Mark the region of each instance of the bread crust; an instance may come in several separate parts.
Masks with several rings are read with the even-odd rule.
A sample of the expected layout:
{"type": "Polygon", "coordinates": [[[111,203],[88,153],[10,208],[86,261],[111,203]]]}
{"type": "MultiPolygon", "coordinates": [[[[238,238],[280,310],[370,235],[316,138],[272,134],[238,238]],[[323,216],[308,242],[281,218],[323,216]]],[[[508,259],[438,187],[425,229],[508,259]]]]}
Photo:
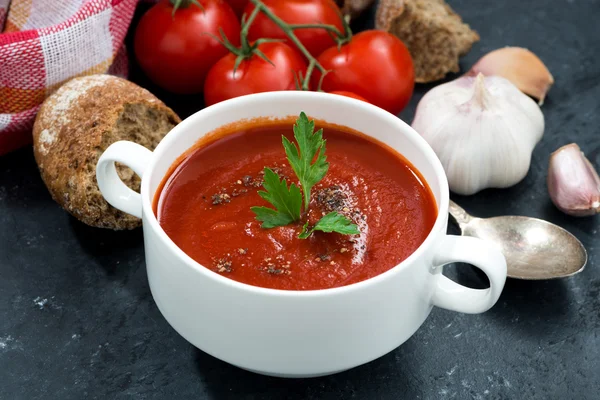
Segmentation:
{"type": "Polygon", "coordinates": [[[415,81],[419,83],[426,83],[442,79],[450,72],[459,72],[459,58],[469,52],[473,44],[480,39],[479,35],[466,24],[461,19],[444,0],[381,0],[376,13],[376,28],[385,30],[397,36],[405,43],[413,59],[415,70],[415,81]]]}
{"type": "MultiPolygon", "coordinates": [[[[91,226],[118,230],[135,228],[141,225],[141,220],[117,210],[105,201],[98,188],[95,173],[96,165],[100,156],[109,145],[118,140],[131,139],[152,150],[169,130],[181,121],[179,117],[151,93],[129,81],[109,75],[93,75],[73,79],[62,86],[43,103],[35,121],[33,131],[34,154],[43,180],[55,201],[79,220],[91,226]],[[157,132],[146,132],[139,128],[144,126],[144,112],[158,121],[157,132]],[[123,129],[119,129],[119,124],[132,127],[126,132],[137,132],[135,138],[123,137],[123,129]]],[[[139,190],[140,179],[128,168],[118,165],[119,176],[134,190],[139,190]]]]}

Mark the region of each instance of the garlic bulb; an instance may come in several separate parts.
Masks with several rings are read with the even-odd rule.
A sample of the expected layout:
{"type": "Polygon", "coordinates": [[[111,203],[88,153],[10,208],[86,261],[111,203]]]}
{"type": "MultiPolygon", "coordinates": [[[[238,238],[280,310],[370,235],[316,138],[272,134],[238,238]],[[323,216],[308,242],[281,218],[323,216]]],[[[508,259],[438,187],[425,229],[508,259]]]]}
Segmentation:
{"type": "Polygon", "coordinates": [[[412,125],[415,130],[421,134],[432,147],[441,161],[446,172],[451,190],[458,194],[467,195],[473,194],[485,188],[502,188],[514,185],[525,177],[530,167],[531,155],[535,146],[541,139],[544,129],[544,117],[538,105],[505,78],[495,76],[487,77],[480,74],[475,77],[462,77],[431,89],[420,101],[412,125]]]}
{"type": "Polygon", "coordinates": [[[573,143],[562,147],[551,154],[547,180],[548,190],[552,201],[559,209],[567,214],[575,216],[586,216],[600,213],[600,177],[592,165],[582,152],[577,144],[573,143]]]}

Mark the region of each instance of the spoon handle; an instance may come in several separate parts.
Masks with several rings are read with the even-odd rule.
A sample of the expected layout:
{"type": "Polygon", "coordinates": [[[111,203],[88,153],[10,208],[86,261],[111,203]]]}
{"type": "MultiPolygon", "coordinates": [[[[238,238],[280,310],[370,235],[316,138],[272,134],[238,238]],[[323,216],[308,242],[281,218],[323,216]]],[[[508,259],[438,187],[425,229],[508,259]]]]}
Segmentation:
{"type": "Polygon", "coordinates": [[[461,229],[461,230],[474,218],[469,215],[466,211],[451,200],[449,202],[449,213],[455,220],[461,229]]]}

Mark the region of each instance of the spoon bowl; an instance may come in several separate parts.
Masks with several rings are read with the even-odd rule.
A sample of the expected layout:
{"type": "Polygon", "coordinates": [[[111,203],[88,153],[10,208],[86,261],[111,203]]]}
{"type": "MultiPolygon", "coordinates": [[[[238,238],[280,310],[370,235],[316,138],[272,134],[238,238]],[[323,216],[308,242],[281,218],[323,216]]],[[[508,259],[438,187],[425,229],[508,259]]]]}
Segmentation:
{"type": "Polygon", "coordinates": [[[449,211],[459,225],[463,236],[470,236],[477,237],[497,245],[506,258],[508,271],[508,277],[529,280],[540,280],[561,278],[571,276],[580,272],[584,269],[587,262],[587,253],[581,242],[574,236],[564,229],[554,224],[540,219],[521,216],[505,216],[489,218],[478,218],[471,216],[451,200],[449,211]]]}

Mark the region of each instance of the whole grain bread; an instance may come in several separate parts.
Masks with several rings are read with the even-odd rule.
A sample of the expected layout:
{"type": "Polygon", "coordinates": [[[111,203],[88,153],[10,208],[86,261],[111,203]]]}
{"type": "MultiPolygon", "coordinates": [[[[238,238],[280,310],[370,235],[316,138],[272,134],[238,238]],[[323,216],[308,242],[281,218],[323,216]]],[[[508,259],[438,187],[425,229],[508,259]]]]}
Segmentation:
{"type": "Polygon", "coordinates": [[[461,19],[444,0],[380,0],[376,15],[376,28],[385,30],[399,37],[405,44],[409,50],[414,62],[416,82],[423,83],[442,79],[450,72],[459,72],[459,57],[465,55],[479,39],[479,35],[466,24],[461,19]]]}
{"type": "MultiPolygon", "coordinates": [[[[120,140],[130,140],[153,150],[160,141],[180,120],[174,112],[148,91],[126,80],[108,75],[93,75],[73,79],[62,86],[44,102],[36,118],[33,133],[35,158],[44,181],[54,200],[79,220],[91,226],[118,230],[135,228],[141,225],[141,220],[118,210],[107,203],[102,196],[97,185],[95,170],[99,157],[110,144],[120,140]]],[[[122,165],[117,165],[118,172],[123,181],[134,190],[139,191],[140,179],[133,171],[122,165]]]]}

